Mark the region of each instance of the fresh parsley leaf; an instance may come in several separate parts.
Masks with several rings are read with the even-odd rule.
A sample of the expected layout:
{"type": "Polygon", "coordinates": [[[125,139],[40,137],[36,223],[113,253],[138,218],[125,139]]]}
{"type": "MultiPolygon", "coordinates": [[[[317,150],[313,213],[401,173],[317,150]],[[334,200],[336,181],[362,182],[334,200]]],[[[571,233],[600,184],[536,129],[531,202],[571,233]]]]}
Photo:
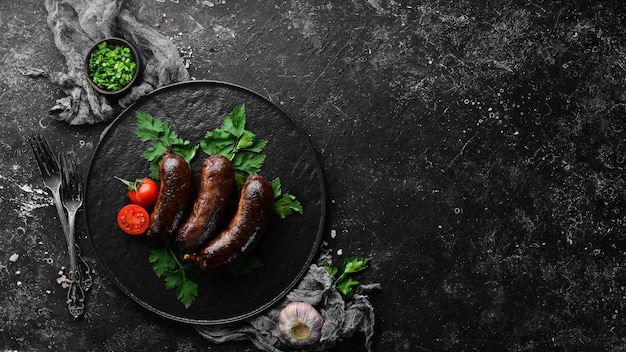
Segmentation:
{"type": "Polygon", "coordinates": [[[191,161],[195,156],[196,152],[199,147],[200,146],[192,146],[189,141],[184,141],[181,143],[177,143],[172,146],[172,150],[174,153],[183,157],[187,163],[190,163],[191,161]]]}
{"type": "Polygon", "coordinates": [[[273,194],[275,199],[281,196],[282,192],[282,186],[280,178],[276,178],[270,182],[273,190],[273,194]]]}
{"type": "Polygon", "coordinates": [[[208,155],[223,155],[233,162],[233,166],[236,172],[236,183],[238,187],[242,186],[248,174],[259,173],[266,157],[262,152],[268,141],[261,139],[257,139],[256,135],[250,131],[246,130],[246,119],[245,104],[240,104],[232,111],[230,115],[225,115],[221,126],[213,130],[206,133],[204,140],[200,142],[200,149],[208,155]]]}
{"type": "Polygon", "coordinates": [[[245,174],[252,174],[259,173],[262,165],[266,157],[265,155],[246,151],[241,151],[236,153],[232,159],[233,168],[245,174]]]}
{"type": "Polygon", "coordinates": [[[216,130],[206,132],[205,139],[200,143],[200,147],[206,154],[213,155],[222,155],[226,157],[230,157],[233,153],[234,147],[232,140],[232,135],[222,129],[214,129],[216,130]]]}
{"type": "Polygon", "coordinates": [[[241,104],[232,111],[231,115],[224,118],[224,128],[230,133],[237,137],[239,137],[244,133],[246,124],[246,119],[245,104],[241,104]]]}
{"type": "Polygon", "coordinates": [[[257,153],[261,153],[267,144],[269,140],[259,139],[254,139],[253,143],[249,146],[245,148],[246,151],[251,152],[257,153]]]}
{"type": "Polygon", "coordinates": [[[178,300],[188,309],[194,301],[198,294],[198,286],[194,281],[186,280],[181,282],[177,289],[176,294],[178,300]]]}
{"type": "Polygon", "coordinates": [[[183,281],[181,273],[183,272],[179,271],[174,271],[165,277],[165,285],[166,289],[169,289],[176,288],[181,285],[183,281]]]}
{"type": "Polygon", "coordinates": [[[176,262],[174,258],[170,256],[166,249],[158,249],[154,248],[150,250],[149,258],[149,262],[153,263],[153,270],[158,277],[165,275],[168,271],[173,270],[176,266],[176,262]]]}
{"type": "Polygon", "coordinates": [[[303,213],[303,209],[300,202],[296,200],[296,197],[290,194],[283,194],[280,198],[276,200],[273,206],[274,212],[279,215],[280,218],[284,218],[289,215],[296,213],[301,214],[303,213]]]}
{"type": "Polygon", "coordinates": [[[351,298],[355,292],[356,288],[358,288],[359,282],[349,277],[343,277],[345,278],[341,280],[336,283],[336,287],[342,294],[348,298],[351,298]]]}
{"type": "Polygon", "coordinates": [[[136,117],[137,129],[135,133],[140,139],[144,142],[152,140],[157,140],[160,134],[164,131],[163,128],[162,123],[160,118],[153,118],[150,114],[143,112],[136,112],[136,117]]]}
{"type": "Polygon", "coordinates": [[[157,160],[157,159],[161,158],[162,154],[167,150],[167,146],[162,143],[157,141],[158,142],[155,142],[146,149],[141,155],[141,156],[149,161],[157,160]]]}
{"type": "Polygon", "coordinates": [[[176,289],[176,295],[178,300],[187,308],[189,308],[197,296],[198,292],[198,285],[187,277],[187,272],[195,271],[195,265],[183,265],[178,257],[171,248],[168,242],[164,249],[151,249],[149,256],[149,260],[153,266],[153,270],[158,277],[164,276],[165,286],[166,289],[176,289]]]}
{"type": "Polygon", "coordinates": [[[367,258],[352,257],[345,260],[341,270],[341,273],[337,278],[337,274],[340,272],[338,268],[329,263],[325,264],[324,268],[334,280],[332,288],[337,290],[348,298],[351,298],[357,290],[359,285],[358,281],[353,279],[350,275],[363,270],[368,267],[367,266],[369,259],[367,258]]]}
{"type": "Polygon", "coordinates": [[[158,169],[163,153],[167,150],[171,150],[176,154],[182,156],[189,164],[194,157],[199,146],[193,146],[190,142],[179,137],[169,124],[163,121],[158,117],[154,117],[148,113],[142,112],[136,112],[136,127],[135,134],[143,142],[151,142],[147,149],[140,155],[150,162],[150,177],[154,179],[158,179],[158,169]]]}
{"type": "Polygon", "coordinates": [[[332,278],[335,278],[338,272],[338,268],[333,266],[332,265],[327,263],[328,264],[324,264],[324,268],[329,274],[332,278]]]}
{"type": "Polygon", "coordinates": [[[367,264],[369,260],[368,258],[361,258],[353,257],[345,260],[344,265],[344,272],[345,274],[349,274],[356,273],[356,272],[361,271],[367,268],[367,264]]]}
{"type": "Polygon", "coordinates": [[[275,200],[273,207],[273,211],[282,219],[289,215],[296,213],[301,214],[303,213],[303,209],[301,203],[297,200],[295,196],[287,193],[282,194],[282,187],[280,179],[277,178],[271,181],[271,183],[275,200]]]}
{"type": "Polygon", "coordinates": [[[254,143],[256,137],[255,134],[249,131],[244,131],[240,137],[235,148],[239,150],[243,150],[252,146],[254,143]]]}

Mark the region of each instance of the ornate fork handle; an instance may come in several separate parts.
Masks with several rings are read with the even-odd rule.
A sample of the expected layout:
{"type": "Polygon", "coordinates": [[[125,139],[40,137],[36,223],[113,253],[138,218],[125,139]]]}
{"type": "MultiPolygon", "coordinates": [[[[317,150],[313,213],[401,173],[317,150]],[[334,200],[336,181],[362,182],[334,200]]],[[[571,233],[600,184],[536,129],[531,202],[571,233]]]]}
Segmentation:
{"type": "MultiPolygon", "coordinates": [[[[67,244],[70,260],[69,283],[67,295],[67,303],[70,314],[76,319],[84,313],[84,300],[85,298],[83,288],[83,280],[81,271],[79,267],[77,258],[79,258],[77,254],[80,250],[75,241],[75,213],[69,212],[68,217],[66,218],[60,194],[60,189],[51,189],[54,199],[54,201],[65,236],[67,244]]],[[[91,281],[89,281],[89,288],[91,285],[91,281]]],[[[84,262],[81,256],[80,261],[84,262]]]]}
{"type": "Polygon", "coordinates": [[[69,285],[67,295],[67,303],[70,314],[76,319],[84,313],[84,298],[85,300],[84,292],[81,286],[80,271],[77,269],[69,271],[69,285]]]}
{"type": "Polygon", "coordinates": [[[93,285],[93,280],[91,274],[91,270],[88,264],[82,256],[81,249],[76,242],[76,256],[78,261],[78,265],[80,272],[80,278],[81,286],[84,291],[88,291],[93,285]]]}
{"type": "Polygon", "coordinates": [[[68,306],[71,314],[76,318],[82,314],[84,310],[84,291],[82,286],[83,282],[82,274],[77,257],[77,248],[75,238],[75,224],[76,214],[82,204],[82,184],[76,166],[75,160],[64,154],[60,154],[60,159],[61,167],[63,174],[63,182],[61,188],[63,205],[67,211],[67,241],[68,251],[70,258],[70,268],[68,298],[68,306]]]}
{"type": "MultiPolygon", "coordinates": [[[[76,263],[78,279],[82,290],[87,291],[91,288],[93,281],[91,274],[91,269],[83,257],[80,247],[75,239],[75,229],[70,230],[67,217],[66,217],[60,195],[60,187],[56,188],[48,187],[51,191],[53,195],[53,199],[64,234],[68,248],[68,252],[70,257],[70,268],[73,256],[76,263]],[[73,242],[74,250],[69,250],[73,242]]],[[[73,224],[76,220],[72,220],[73,224]]]]}

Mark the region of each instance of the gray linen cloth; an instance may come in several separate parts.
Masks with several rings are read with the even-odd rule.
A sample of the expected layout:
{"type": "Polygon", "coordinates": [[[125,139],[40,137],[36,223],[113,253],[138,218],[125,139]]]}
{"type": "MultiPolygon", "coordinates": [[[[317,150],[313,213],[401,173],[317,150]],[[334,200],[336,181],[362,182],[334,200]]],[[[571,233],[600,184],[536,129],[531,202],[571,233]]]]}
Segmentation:
{"type": "Polygon", "coordinates": [[[42,69],[31,68],[23,70],[23,74],[36,77],[41,76],[47,77],[58,86],[67,95],[57,100],[56,105],[50,109],[51,117],[74,125],[91,124],[111,120],[124,108],[156,88],[181,81],[187,81],[190,77],[175,45],[151,26],[141,23],[126,10],[122,8],[122,0],[45,0],[45,6],[48,13],[47,21],[54,38],[55,45],[65,58],[67,68],[67,72],[48,72],[42,69]],[[97,42],[108,37],[121,37],[135,46],[139,53],[144,67],[140,81],[127,93],[117,99],[109,99],[99,94],[89,85],[84,72],[84,59],[91,47],[97,42]]]}
{"type": "Polygon", "coordinates": [[[230,326],[196,326],[196,330],[203,336],[214,343],[221,343],[234,340],[249,340],[260,350],[270,352],[303,351],[323,351],[334,347],[340,340],[361,332],[364,334],[366,351],[373,351],[372,344],[375,320],[374,309],[365,292],[380,288],[379,284],[361,285],[360,292],[354,295],[350,300],[346,300],[340,293],[332,288],[333,279],[322,265],[332,262],[330,254],[326,253],[321,255],[316,264],[312,264],[299,285],[274,307],[268,311],[258,316],[250,318],[239,324],[230,326]],[[307,348],[290,348],[283,340],[278,330],[278,316],[281,310],[289,303],[296,301],[306,302],[316,307],[324,319],[321,338],[318,343],[307,348]]]}

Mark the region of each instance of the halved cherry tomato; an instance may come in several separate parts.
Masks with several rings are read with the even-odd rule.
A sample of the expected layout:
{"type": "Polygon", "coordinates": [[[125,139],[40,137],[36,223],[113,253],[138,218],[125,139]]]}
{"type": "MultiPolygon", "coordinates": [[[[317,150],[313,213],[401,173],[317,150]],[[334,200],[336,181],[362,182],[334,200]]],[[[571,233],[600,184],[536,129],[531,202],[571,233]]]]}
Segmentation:
{"type": "Polygon", "coordinates": [[[156,203],[159,191],[159,188],[156,182],[149,178],[138,179],[133,182],[129,181],[116,177],[119,180],[125,184],[128,188],[128,196],[131,202],[131,203],[139,205],[144,208],[149,210],[153,208],[156,203]]]}
{"type": "Polygon", "coordinates": [[[125,206],[118,212],[117,219],[118,224],[121,229],[128,234],[133,235],[139,235],[145,233],[149,227],[150,217],[146,209],[136,204],[129,204],[125,206]]]}

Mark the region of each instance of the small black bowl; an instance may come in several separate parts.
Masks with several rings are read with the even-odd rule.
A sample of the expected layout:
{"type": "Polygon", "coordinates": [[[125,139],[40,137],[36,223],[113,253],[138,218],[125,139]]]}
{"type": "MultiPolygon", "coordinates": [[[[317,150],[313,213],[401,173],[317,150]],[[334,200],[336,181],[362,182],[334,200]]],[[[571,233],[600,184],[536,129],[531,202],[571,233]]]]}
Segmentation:
{"type": "Polygon", "coordinates": [[[93,88],[95,90],[101,94],[108,96],[118,96],[123,94],[129,90],[137,81],[141,70],[141,66],[140,57],[137,51],[130,43],[123,39],[119,38],[111,37],[102,40],[96,43],[89,51],[85,58],[84,70],[87,80],[93,88]],[[121,89],[114,91],[103,89],[97,86],[93,81],[91,77],[91,73],[89,67],[89,61],[92,54],[102,42],[106,42],[111,45],[121,45],[129,48],[136,64],[136,69],[134,74],[130,81],[124,86],[121,89]]]}

